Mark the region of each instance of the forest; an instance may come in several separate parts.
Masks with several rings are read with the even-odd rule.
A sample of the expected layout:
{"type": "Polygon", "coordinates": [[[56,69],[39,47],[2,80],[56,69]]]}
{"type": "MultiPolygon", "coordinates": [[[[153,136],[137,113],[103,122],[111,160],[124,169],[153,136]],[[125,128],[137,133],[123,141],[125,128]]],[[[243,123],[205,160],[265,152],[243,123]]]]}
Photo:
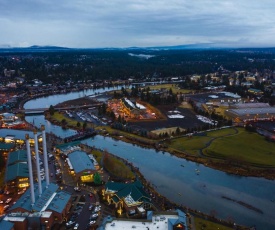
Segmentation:
{"type": "Polygon", "coordinates": [[[107,80],[126,80],[130,78],[139,81],[165,79],[173,77],[182,77],[187,75],[213,73],[219,71],[221,68],[230,71],[235,71],[244,70],[254,72],[267,70],[272,73],[275,69],[275,48],[251,49],[183,49],[178,50],[170,49],[166,50],[162,49],[158,50],[152,49],[134,49],[62,49],[58,50],[52,49],[46,50],[35,49],[33,52],[31,49],[21,50],[16,49],[6,50],[0,49],[0,76],[3,80],[4,74],[4,70],[14,70],[13,76],[24,77],[25,81],[31,83],[33,79],[38,79],[45,83],[64,83],[69,80],[75,83],[79,81],[92,82],[107,80]]]}

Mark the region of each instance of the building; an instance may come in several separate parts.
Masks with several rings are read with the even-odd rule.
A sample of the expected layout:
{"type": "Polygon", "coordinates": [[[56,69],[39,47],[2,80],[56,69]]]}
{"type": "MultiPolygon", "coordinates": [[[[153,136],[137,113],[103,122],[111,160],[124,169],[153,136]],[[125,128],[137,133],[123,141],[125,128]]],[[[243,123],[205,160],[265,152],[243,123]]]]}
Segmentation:
{"type": "MultiPolygon", "coordinates": [[[[29,177],[29,187],[26,191],[6,212],[9,213],[5,216],[5,220],[14,223],[15,229],[21,230],[34,229],[50,229],[54,223],[62,223],[67,217],[67,215],[71,207],[71,194],[68,193],[59,188],[57,184],[49,182],[48,159],[47,160],[46,138],[45,129],[42,125],[43,152],[45,173],[45,181],[42,181],[41,175],[38,173],[37,178],[38,182],[34,184],[30,145],[30,139],[28,134],[25,135],[25,139],[27,152],[27,162],[29,177]]],[[[39,156],[38,149],[38,136],[36,131],[33,132],[34,138],[34,146],[36,158],[36,171],[40,172],[39,156]]],[[[22,158],[21,154],[15,154],[12,158],[11,162],[18,162],[22,158]]]]}
{"type": "Polygon", "coordinates": [[[80,151],[79,150],[77,151],[71,152],[66,160],[71,171],[71,173],[75,175],[76,179],[76,180],[80,180],[82,182],[93,182],[93,176],[96,171],[97,171],[94,165],[94,164],[86,152],[80,151]]]}
{"type": "Polygon", "coordinates": [[[14,230],[14,224],[8,221],[2,219],[1,221],[0,219],[0,229],[7,230],[14,230]]]}
{"type": "Polygon", "coordinates": [[[142,114],[143,114],[146,109],[143,105],[137,106],[132,102],[128,99],[127,98],[123,98],[121,101],[122,106],[122,110],[125,118],[129,117],[130,118],[137,118],[142,114]]]}
{"type": "Polygon", "coordinates": [[[265,103],[239,103],[234,106],[234,108],[226,110],[225,115],[230,118],[234,121],[238,122],[238,121],[267,120],[273,120],[275,117],[275,107],[271,107],[269,104],[265,103]]]}
{"type": "Polygon", "coordinates": [[[18,128],[16,129],[25,128],[26,126],[26,124],[22,121],[18,117],[11,113],[2,113],[1,115],[0,113],[0,117],[1,127],[4,128],[18,128]]]}
{"type": "Polygon", "coordinates": [[[15,144],[13,143],[6,143],[0,142],[0,154],[6,158],[7,158],[8,153],[12,151],[14,151],[15,147],[15,144]]]}
{"type": "Polygon", "coordinates": [[[107,182],[105,185],[105,189],[102,190],[102,194],[109,204],[114,204],[117,209],[118,213],[126,212],[127,215],[131,215],[136,214],[144,215],[146,209],[151,207],[152,205],[150,196],[143,190],[143,186],[140,181],[136,181],[132,183],[129,183],[107,182]]]}
{"type": "Polygon", "coordinates": [[[113,229],[111,230],[130,229],[148,229],[171,230],[187,230],[189,229],[188,224],[188,220],[186,214],[180,210],[176,209],[178,210],[163,212],[158,212],[148,211],[147,214],[147,218],[145,219],[119,219],[113,218],[109,216],[104,219],[102,225],[97,229],[100,230],[108,230],[113,229]]]}
{"type": "Polygon", "coordinates": [[[18,189],[25,188],[29,186],[29,174],[27,162],[27,151],[25,150],[18,150],[9,153],[7,163],[5,177],[5,183],[7,188],[13,188],[18,189]]]}
{"type": "Polygon", "coordinates": [[[263,95],[263,91],[262,91],[258,89],[253,88],[249,88],[247,92],[253,95],[259,96],[263,95]]]}
{"type": "MultiPolygon", "coordinates": [[[[34,145],[34,133],[30,131],[21,130],[5,129],[0,129],[0,141],[6,143],[23,144],[25,143],[25,135],[28,134],[30,138],[29,140],[31,145],[34,145]]],[[[40,132],[38,135],[38,142],[42,142],[42,135],[40,132]]]]}

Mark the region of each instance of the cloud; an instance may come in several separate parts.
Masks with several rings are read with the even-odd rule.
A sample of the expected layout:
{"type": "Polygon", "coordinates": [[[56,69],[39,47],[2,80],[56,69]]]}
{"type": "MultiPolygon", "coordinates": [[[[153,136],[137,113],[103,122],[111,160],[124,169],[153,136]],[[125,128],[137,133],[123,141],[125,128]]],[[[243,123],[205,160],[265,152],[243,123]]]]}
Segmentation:
{"type": "Polygon", "coordinates": [[[1,0],[0,5],[0,27],[1,31],[0,44],[9,44],[14,46],[22,44],[53,45],[61,45],[71,47],[110,47],[175,45],[212,42],[236,43],[236,45],[250,44],[262,46],[274,45],[274,37],[275,5],[272,0],[242,0],[238,1],[232,0],[198,0],[194,1],[184,0],[156,0],[152,1],[138,0],[92,0],[77,0],[73,1],[63,0],[1,0]]]}

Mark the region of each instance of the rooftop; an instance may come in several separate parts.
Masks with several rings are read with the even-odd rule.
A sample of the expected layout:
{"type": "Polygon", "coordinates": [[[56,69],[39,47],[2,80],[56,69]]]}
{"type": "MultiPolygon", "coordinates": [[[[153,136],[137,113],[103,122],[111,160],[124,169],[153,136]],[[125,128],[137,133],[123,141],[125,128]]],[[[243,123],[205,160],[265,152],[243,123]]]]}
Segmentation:
{"type": "Polygon", "coordinates": [[[95,170],[95,168],[91,160],[87,154],[86,152],[80,151],[75,151],[71,153],[68,156],[69,159],[76,174],[84,170],[95,170]]]}
{"type": "Polygon", "coordinates": [[[31,200],[30,187],[18,200],[9,210],[10,211],[20,207],[20,208],[24,209],[29,212],[34,211],[39,212],[47,210],[52,210],[58,212],[62,212],[64,208],[67,204],[71,196],[70,194],[62,191],[59,191],[59,186],[53,183],[50,183],[47,188],[46,186],[46,182],[42,180],[42,193],[40,197],[39,198],[38,188],[38,184],[35,184],[34,188],[35,196],[35,203],[32,207],[31,200]]]}
{"type": "Polygon", "coordinates": [[[124,199],[128,206],[130,206],[135,204],[138,202],[148,201],[150,200],[150,196],[142,189],[142,184],[138,181],[131,183],[108,182],[105,184],[106,192],[116,193],[116,195],[121,199],[125,198],[124,199]]]}
{"type": "MultiPolygon", "coordinates": [[[[105,224],[104,229],[106,230],[110,230],[110,229],[114,230],[118,229],[121,230],[126,229],[124,230],[135,229],[140,229],[161,230],[172,230],[174,226],[178,225],[185,226],[181,229],[188,229],[186,221],[186,215],[182,211],[178,210],[174,211],[168,211],[166,214],[165,212],[159,213],[154,213],[150,211],[147,214],[147,219],[145,220],[130,220],[114,219],[110,218],[110,217],[105,220],[105,224]]],[[[103,225],[99,229],[103,229],[103,225]]]]}
{"type": "Polygon", "coordinates": [[[11,143],[2,143],[1,141],[0,146],[0,150],[7,150],[5,151],[10,150],[15,147],[15,144],[11,143]]]}
{"type": "Polygon", "coordinates": [[[19,162],[8,166],[6,169],[5,180],[6,182],[9,181],[16,179],[18,177],[29,177],[29,173],[28,166],[26,162],[19,162]]]}
{"type": "MultiPolygon", "coordinates": [[[[31,131],[20,130],[8,129],[0,129],[0,137],[13,136],[16,138],[14,139],[21,140],[25,140],[25,134],[29,134],[29,136],[32,140],[34,137],[34,133],[31,131]]],[[[38,136],[42,134],[38,132],[38,136]]]]}
{"type": "Polygon", "coordinates": [[[10,152],[8,156],[8,163],[6,164],[11,165],[17,162],[27,162],[27,151],[25,150],[15,150],[17,151],[10,152]]]}
{"type": "Polygon", "coordinates": [[[0,220],[0,229],[2,229],[9,230],[14,228],[14,224],[6,220],[0,220]]]}

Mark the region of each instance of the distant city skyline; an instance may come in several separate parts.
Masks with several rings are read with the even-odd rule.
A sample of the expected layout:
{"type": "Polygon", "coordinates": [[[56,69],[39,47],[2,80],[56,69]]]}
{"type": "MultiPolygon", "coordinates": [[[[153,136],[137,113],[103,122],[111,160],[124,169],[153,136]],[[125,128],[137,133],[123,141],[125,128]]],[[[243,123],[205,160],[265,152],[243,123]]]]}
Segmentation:
{"type": "Polygon", "coordinates": [[[115,0],[111,1],[103,0],[78,0],[74,1],[62,0],[55,1],[51,0],[1,0],[0,5],[0,47],[27,47],[35,45],[42,46],[56,46],[74,48],[97,48],[112,47],[121,48],[134,46],[139,47],[170,46],[196,44],[207,44],[218,47],[275,47],[275,2],[271,0],[242,0],[238,1],[232,0],[169,0],[156,0],[152,1],[144,0],[115,0]]]}

